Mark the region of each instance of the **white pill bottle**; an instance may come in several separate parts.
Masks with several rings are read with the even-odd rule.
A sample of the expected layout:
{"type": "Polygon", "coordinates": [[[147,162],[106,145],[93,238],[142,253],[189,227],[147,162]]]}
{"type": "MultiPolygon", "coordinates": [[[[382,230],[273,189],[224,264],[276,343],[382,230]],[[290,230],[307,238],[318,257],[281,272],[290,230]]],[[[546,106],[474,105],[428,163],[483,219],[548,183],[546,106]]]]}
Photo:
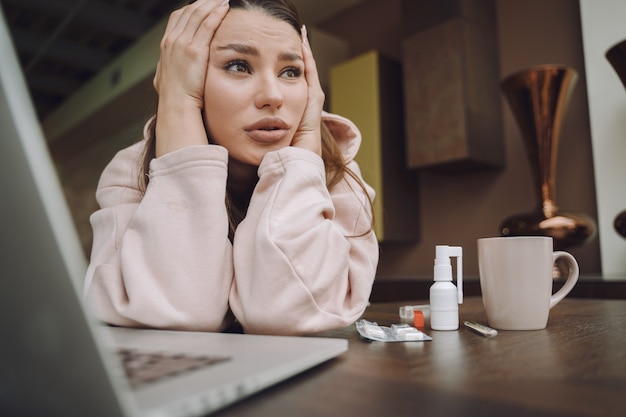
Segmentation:
{"type": "Polygon", "coordinates": [[[459,312],[458,305],[463,303],[462,276],[462,247],[442,245],[437,245],[434,263],[434,283],[430,288],[430,327],[434,330],[457,330],[459,327],[459,312]],[[453,280],[452,267],[450,258],[456,257],[457,261],[456,269],[457,281],[457,286],[454,285],[453,280]]]}

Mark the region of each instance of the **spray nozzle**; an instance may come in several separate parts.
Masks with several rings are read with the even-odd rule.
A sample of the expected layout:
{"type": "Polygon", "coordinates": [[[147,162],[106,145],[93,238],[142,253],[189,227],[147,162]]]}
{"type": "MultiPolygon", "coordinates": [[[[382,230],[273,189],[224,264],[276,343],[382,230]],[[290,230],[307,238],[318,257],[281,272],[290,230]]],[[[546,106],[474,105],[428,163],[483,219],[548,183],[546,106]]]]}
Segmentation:
{"type": "Polygon", "coordinates": [[[463,304],[463,292],[462,285],[463,287],[462,266],[462,247],[457,246],[437,245],[436,248],[436,254],[434,266],[434,281],[453,281],[452,272],[452,268],[450,258],[455,256],[457,259],[457,266],[456,270],[457,274],[457,289],[458,303],[463,304]]]}

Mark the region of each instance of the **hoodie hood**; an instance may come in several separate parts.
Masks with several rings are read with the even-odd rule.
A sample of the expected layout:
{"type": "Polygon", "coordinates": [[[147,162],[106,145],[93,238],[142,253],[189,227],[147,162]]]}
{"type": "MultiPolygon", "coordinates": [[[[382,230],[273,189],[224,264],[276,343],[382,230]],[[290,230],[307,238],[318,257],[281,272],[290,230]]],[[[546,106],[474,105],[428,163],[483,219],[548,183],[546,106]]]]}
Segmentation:
{"type": "Polygon", "coordinates": [[[359,149],[362,139],[360,131],[352,121],[341,116],[323,111],[322,116],[322,120],[330,130],[336,140],[347,163],[353,160],[359,149]]]}

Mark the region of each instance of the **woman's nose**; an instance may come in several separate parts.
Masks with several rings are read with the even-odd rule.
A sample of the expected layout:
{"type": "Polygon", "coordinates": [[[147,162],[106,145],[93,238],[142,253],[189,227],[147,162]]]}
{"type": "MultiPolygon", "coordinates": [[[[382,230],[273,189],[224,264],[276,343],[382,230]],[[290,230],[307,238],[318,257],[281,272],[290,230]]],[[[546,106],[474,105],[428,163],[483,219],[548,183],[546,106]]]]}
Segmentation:
{"type": "Polygon", "coordinates": [[[279,81],[274,74],[264,76],[259,78],[258,80],[257,93],[255,99],[255,104],[258,109],[268,107],[272,109],[279,109],[283,103],[283,95],[279,83],[279,81]]]}

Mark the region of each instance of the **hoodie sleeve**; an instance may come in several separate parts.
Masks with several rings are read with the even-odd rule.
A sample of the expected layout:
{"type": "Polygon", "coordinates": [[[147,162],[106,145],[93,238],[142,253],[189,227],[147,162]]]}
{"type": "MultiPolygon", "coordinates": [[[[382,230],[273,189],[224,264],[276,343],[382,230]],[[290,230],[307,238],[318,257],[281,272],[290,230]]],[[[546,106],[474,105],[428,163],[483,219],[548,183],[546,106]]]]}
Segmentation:
{"type": "MultiPolygon", "coordinates": [[[[377,267],[379,251],[376,237],[371,228],[370,200],[375,196],[373,190],[367,186],[365,190],[349,175],[329,192],[327,188],[323,161],[319,156],[309,151],[293,147],[287,147],[266,155],[259,169],[260,179],[254,193],[245,219],[238,227],[234,244],[235,280],[230,298],[231,308],[247,333],[300,334],[322,331],[351,324],[362,314],[368,302],[377,267]]],[[[360,177],[359,167],[351,158],[361,139],[357,129],[344,119],[333,115],[331,129],[335,135],[342,133],[337,139],[349,161],[349,167],[360,177]]]]}
{"type": "Polygon", "coordinates": [[[233,279],[232,246],[228,238],[228,221],[224,202],[227,170],[227,151],[216,145],[196,146],[182,149],[152,161],[150,167],[150,181],[144,196],[137,187],[137,174],[138,158],[145,144],[141,142],[118,153],[102,174],[96,195],[100,208],[90,218],[94,235],[92,252],[84,289],[87,301],[101,320],[115,325],[215,331],[224,329],[228,324],[228,298],[233,279]]]}

